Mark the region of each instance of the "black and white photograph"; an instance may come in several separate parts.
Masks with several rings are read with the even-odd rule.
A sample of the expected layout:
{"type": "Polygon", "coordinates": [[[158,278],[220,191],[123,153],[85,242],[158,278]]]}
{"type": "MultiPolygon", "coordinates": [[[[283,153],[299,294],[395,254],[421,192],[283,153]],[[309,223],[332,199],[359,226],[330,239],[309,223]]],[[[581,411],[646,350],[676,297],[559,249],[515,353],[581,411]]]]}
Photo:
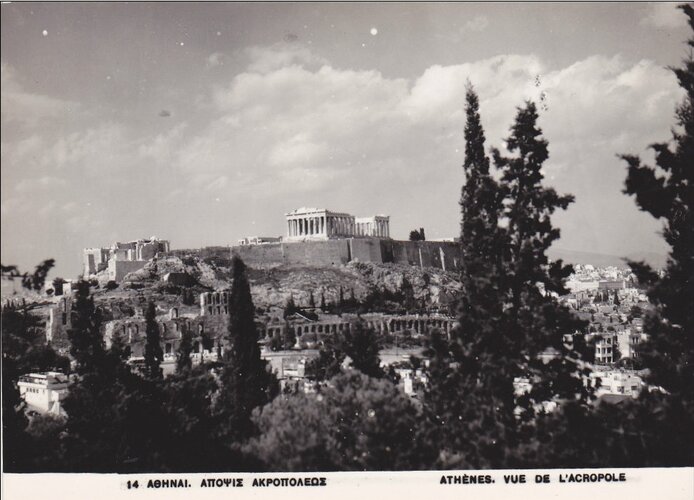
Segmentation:
{"type": "Polygon", "coordinates": [[[637,488],[633,475],[643,468],[684,473],[690,484],[661,498],[688,498],[694,488],[694,3],[491,2],[1,2],[2,469],[5,476],[29,482],[35,473],[60,473],[60,477],[114,477],[126,498],[155,487],[162,496],[174,489],[226,488],[228,494],[262,485],[267,498],[285,486],[331,497],[331,480],[348,481],[346,473],[437,471],[431,486],[462,499],[505,484],[505,498],[523,498],[523,483],[590,483],[618,498],[620,481],[637,488]]]}

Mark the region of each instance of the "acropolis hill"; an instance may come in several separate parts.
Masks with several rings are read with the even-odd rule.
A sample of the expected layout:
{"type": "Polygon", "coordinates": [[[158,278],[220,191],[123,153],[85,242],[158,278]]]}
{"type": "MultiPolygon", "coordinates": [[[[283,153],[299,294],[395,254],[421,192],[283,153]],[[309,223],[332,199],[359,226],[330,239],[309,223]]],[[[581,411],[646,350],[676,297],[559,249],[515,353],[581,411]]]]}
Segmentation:
{"type": "Polygon", "coordinates": [[[398,241],[390,238],[389,216],[379,215],[358,218],[350,214],[322,209],[304,207],[286,213],[287,235],[282,241],[270,241],[273,239],[256,239],[264,242],[257,244],[243,244],[232,247],[231,251],[242,258],[247,265],[254,267],[282,264],[331,265],[340,265],[355,261],[360,262],[406,264],[422,268],[431,267],[446,270],[457,270],[460,259],[460,246],[453,242],[431,241],[398,241]]]}

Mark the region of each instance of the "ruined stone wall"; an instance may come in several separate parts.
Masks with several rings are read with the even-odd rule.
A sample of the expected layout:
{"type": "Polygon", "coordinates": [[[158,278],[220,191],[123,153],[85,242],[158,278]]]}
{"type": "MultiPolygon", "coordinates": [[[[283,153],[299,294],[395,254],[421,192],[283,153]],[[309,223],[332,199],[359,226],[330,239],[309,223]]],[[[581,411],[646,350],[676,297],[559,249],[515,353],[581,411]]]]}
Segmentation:
{"type": "Polygon", "coordinates": [[[67,330],[72,327],[71,321],[72,317],[73,302],[70,297],[64,297],[55,305],[49,308],[46,326],[46,340],[57,349],[69,348],[69,341],[67,335],[67,330]]]}
{"type": "MultiPolygon", "coordinates": [[[[166,357],[174,357],[179,347],[184,331],[191,332],[196,352],[200,352],[203,348],[211,352],[219,347],[224,348],[227,329],[228,315],[202,316],[184,316],[166,315],[157,317],[160,333],[162,348],[166,357]]],[[[104,329],[104,335],[107,346],[111,344],[114,335],[120,335],[130,348],[132,357],[143,357],[146,340],[146,325],[144,317],[138,316],[106,322],[104,329]]]]}
{"type": "Polygon", "coordinates": [[[122,281],[125,276],[129,273],[143,269],[148,262],[144,260],[140,261],[132,261],[111,259],[108,263],[108,279],[118,282],[122,281]]]}
{"type": "Polygon", "coordinates": [[[200,294],[200,316],[213,315],[228,315],[228,309],[229,293],[225,292],[204,292],[200,294]]]}
{"type": "Polygon", "coordinates": [[[182,258],[188,255],[195,255],[202,259],[212,258],[225,259],[230,259],[231,255],[230,247],[214,246],[208,247],[194,249],[182,249],[168,250],[165,255],[182,258]]]}

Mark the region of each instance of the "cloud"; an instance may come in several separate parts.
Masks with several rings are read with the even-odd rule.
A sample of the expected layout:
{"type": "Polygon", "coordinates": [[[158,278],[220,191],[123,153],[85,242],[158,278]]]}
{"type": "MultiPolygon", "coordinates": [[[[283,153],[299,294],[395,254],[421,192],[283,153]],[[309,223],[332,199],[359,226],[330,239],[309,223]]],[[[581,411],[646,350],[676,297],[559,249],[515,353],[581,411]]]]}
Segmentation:
{"type": "Polygon", "coordinates": [[[121,172],[130,164],[131,152],[134,139],[129,138],[127,130],[123,124],[111,122],[106,122],[79,132],[75,132],[59,138],[49,147],[45,149],[39,160],[41,167],[49,169],[72,170],[87,174],[105,173],[106,171],[121,172]]]}
{"type": "Polygon", "coordinates": [[[188,127],[187,123],[183,122],[173,127],[167,131],[159,134],[152,138],[147,139],[138,147],[138,153],[143,157],[149,160],[153,160],[160,164],[166,164],[171,160],[172,152],[176,150],[176,146],[181,140],[185,131],[188,127]]]}
{"type": "Polygon", "coordinates": [[[27,91],[21,83],[16,72],[12,66],[3,62],[0,67],[2,91],[0,101],[0,115],[3,123],[17,125],[24,127],[34,128],[54,119],[64,117],[65,114],[75,111],[79,108],[76,103],[48,96],[27,91]]]}
{"type": "Polygon", "coordinates": [[[283,42],[267,47],[256,46],[246,49],[246,54],[251,62],[247,69],[251,72],[265,74],[277,69],[293,65],[302,66],[319,66],[327,63],[328,61],[312,52],[307,47],[294,43],[290,39],[290,42],[283,42]]]}
{"type": "Polygon", "coordinates": [[[489,25],[489,21],[487,17],[483,15],[478,15],[473,18],[465,23],[461,29],[461,33],[477,32],[481,32],[485,30],[489,25]]]}
{"type": "Polygon", "coordinates": [[[223,53],[219,52],[214,52],[207,57],[206,64],[207,68],[214,68],[223,65],[225,57],[223,53]]]}
{"type": "Polygon", "coordinates": [[[678,3],[674,2],[660,2],[647,4],[645,16],[641,20],[641,24],[658,28],[668,28],[672,29],[686,26],[686,16],[678,7],[678,3]]]}
{"type": "MultiPolygon", "coordinates": [[[[2,201],[3,233],[22,231],[20,221],[42,213],[47,218],[40,232],[68,233],[85,243],[118,231],[150,233],[184,225],[187,244],[219,243],[218,226],[236,237],[253,230],[246,219],[252,220],[270,234],[282,231],[282,213],[297,206],[319,206],[361,214],[392,213],[393,235],[405,237],[413,227],[425,226],[430,237],[454,236],[459,225],[458,200],[462,178],[465,84],[469,79],[478,91],[488,147],[502,146],[518,106],[528,99],[544,98],[547,108],[541,112],[540,123],[550,144],[550,158],[545,167],[548,182],[562,192],[576,193],[577,204],[558,218],[564,230],[561,245],[566,248],[614,251],[614,245],[653,248],[655,226],[637,211],[633,201],[622,194],[625,171],[616,153],[642,153],[647,144],[668,138],[674,107],[683,95],[672,73],[648,60],[637,61],[616,57],[594,56],[557,68],[534,55],[502,55],[457,65],[433,65],[414,78],[392,78],[374,70],[340,69],[296,42],[248,49],[248,67],[220,84],[206,87],[206,120],[175,124],[157,119],[148,129],[127,121],[106,121],[96,112],[76,130],[34,128],[16,137],[2,137],[3,193],[2,201]],[[54,185],[50,198],[25,195],[54,185]],[[233,212],[245,215],[228,223],[233,212]],[[107,229],[98,225],[99,221],[111,221],[107,229]]],[[[17,76],[9,75],[9,91],[17,93],[17,76]]]]}
{"type": "Polygon", "coordinates": [[[546,167],[548,181],[562,191],[574,192],[579,200],[572,213],[581,215],[564,222],[568,247],[581,247],[586,230],[579,224],[625,231],[624,224],[606,220],[605,211],[613,203],[628,215],[633,202],[621,193],[625,170],[615,155],[621,152],[641,152],[649,142],[667,137],[673,108],[682,95],[672,74],[650,61],[628,61],[619,57],[593,56],[562,68],[551,68],[535,55],[503,55],[458,65],[432,66],[412,80],[385,77],[377,71],[340,69],[326,63],[314,67],[299,61],[315,61],[309,51],[275,47],[266,52],[257,50],[246,71],[235,76],[229,85],[215,89],[213,99],[220,116],[185,142],[177,154],[177,164],[183,173],[205,186],[224,175],[231,180],[225,187],[234,196],[244,197],[249,190],[279,205],[278,199],[317,200],[337,209],[395,212],[402,218],[393,222],[397,229],[403,218],[436,220],[443,237],[456,229],[458,214],[454,208],[442,213],[442,207],[455,207],[462,179],[459,167],[463,158],[464,99],[466,79],[474,84],[480,96],[482,117],[489,145],[502,146],[518,106],[528,99],[546,104],[539,120],[550,143],[551,158],[546,167]],[[416,209],[401,204],[411,193],[417,198],[416,209]]]}
{"type": "Polygon", "coordinates": [[[45,175],[37,178],[26,178],[21,180],[14,186],[14,190],[19,193],[30,193],[41,190],[52,189],[62,189],[67,183],[65,179],[49,175],[45,175]]]}

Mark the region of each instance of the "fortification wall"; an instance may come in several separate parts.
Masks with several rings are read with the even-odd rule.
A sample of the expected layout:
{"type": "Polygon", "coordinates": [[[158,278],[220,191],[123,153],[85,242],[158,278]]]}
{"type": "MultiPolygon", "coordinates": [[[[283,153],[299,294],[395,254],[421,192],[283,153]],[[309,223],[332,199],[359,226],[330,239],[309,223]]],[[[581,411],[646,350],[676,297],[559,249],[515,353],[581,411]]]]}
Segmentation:
{"type": "Polygon", "coordinates": [[[369,262],[382,263],[384,262],[381,249],[381,239],[371,238],[357,238],[348,240],[351,247],[351,260],[357,260],[360,262],[369,262]]]}
{"type": "Polygon", "coordinates": [[[457,243],[451,242],[416,241],[405,241],[381,240],[381,247],[382,261],[421,267],[433,267],[448,270],[457,270],[460,260],[460,247],[457,243]]]}
{"type": "Polygon", "coordinates": [[[274,243],[272,244],[238,246],[232,247],[232,253],[241,257],[245,264],[252,267],[256,267],[264,265],[280,264],[284,262],[283,243],[274,243]]]}
{"type": "Polygon", "coordinates": [[[284,262],[294,264],[336,265],[345,264],[351,260],[350,257],[349,240],[345,239],[323,241],[290,243],[282,244],[284,252],[284,262]]]}
{"type": "Polygon", "coordinates": [[[350,238],[322,241],[315,241],[239,246],[233,247],[232,252],[242,258],[247,265],[254,267],[283,264],[309,264],[321,266],[342,265],[352,261],[382,263],[394,263],[422,267],[433,267],[448,270],[457,270],[460,260],[460,246],[453,242],[419,241],[415,242],[373,238],[350,238]]]}
{"type": "Polygon", "coordinates": [[[166,252],[166,255],[168,255],[181,258],[187,255],[196,255],[203,259],[210,258],[229,259],[231,254],[229,247],[217,246],[210,247],[206,247],[197,249],[177,249],[166,252]]]}

